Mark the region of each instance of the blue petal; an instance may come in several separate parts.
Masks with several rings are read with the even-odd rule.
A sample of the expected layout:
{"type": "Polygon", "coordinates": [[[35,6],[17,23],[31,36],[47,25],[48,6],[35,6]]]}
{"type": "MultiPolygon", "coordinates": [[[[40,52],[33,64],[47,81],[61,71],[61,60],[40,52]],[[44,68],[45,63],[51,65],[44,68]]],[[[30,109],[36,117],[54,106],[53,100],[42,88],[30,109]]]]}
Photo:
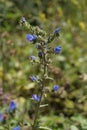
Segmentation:
{"type": "Polygon", "coordinates": [[[59,54],[61,51],[61,46],[58,46],[54,48],[54,52],[55,54],[59,54]]]}
{"type": "Polygon", "coordinates": [[[54,31],[54,34],[60,33],[58,32],[62,29],[60,28],[58,28],[54,31]]]}
{"type": "Polygon", "coordinates": [[[27,34],[26,37],[27,40],[31,42],[35,40],[36,40],[37,36],[35,35],[27,34]]]}
{"type": "Polygon", "coordinates": [[[56,91],[60,88],[59,87],[58,85],[54,85],[53,88],[54,91],[56,91]]]}
{"type": "Polygon", "coordinates": [[[32,99],[38,101],[40,101],[40,96],[35,94],[33,94],[32,99]]]}
{"type": "Polygon", "coordinates": [[[27,40],[31,42],[32,42],[33,38],[33,35],[29,34],[27,34],[26,37],[27,40]]]}
{"type": "Polygon", "coordinates": [[[38,79],[34,76],[32,76],[31,79],[32,81],[36,81],[38,79]]]}
{"type": "Polygon", "coordinates": [[[20,126],[18,126],[12,129],[13,130],[20,130],[20,126]]]}
{"type": "Polygon", "coordinates": [[[15,109],[16,107],[16,103],[13,101],[11,101],[9,107],[9,111],[11,111],[15,109]]]}

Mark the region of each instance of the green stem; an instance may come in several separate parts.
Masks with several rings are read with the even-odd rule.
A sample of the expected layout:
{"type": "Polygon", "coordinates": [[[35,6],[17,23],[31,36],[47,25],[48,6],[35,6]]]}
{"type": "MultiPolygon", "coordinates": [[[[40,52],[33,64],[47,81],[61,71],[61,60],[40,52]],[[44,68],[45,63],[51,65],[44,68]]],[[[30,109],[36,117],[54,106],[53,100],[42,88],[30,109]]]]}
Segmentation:
{"type": "Polygon", "coordinates": [[[34,124],[33,122],[32,130],[36,130],[36,126],[38,119],[39,110],[42,99],[43,95],[43,91],[45,86],[45,81],[46,67],[47,67],[46,64],[46,53],[45,55],[44,50],[42,50],[43,54],[43,64],[44,68],[43,75],[43,81],[41,82],[42,84],[41,85],[42,87],[40,96],[40,100],[37,104],[37,105],[35,113],[34,124]]]}

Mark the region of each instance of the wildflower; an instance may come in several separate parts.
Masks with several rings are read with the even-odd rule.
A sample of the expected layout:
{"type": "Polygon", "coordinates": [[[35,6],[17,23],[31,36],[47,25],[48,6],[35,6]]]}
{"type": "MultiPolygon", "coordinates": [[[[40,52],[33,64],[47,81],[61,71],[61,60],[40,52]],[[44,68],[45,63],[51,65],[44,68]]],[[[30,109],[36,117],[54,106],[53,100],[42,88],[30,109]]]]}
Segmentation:
{"type": "Polygon", "coordinates": [[[33,94],[32,99],[36,101],[40,101],[40,96],[39,96],[35,94],[33,94]]]}
{"type": "Polygon", "coordinates": [[[33,76],[29,78],[33,81],[36,81],[38,79],[34,76],[33,76]]]}
{"type": "Polygon", "coordinates": [[[27,40],[31,42],[35,41],[37,38],[37,36],[35,35],[27,34],[26,37],[27,40]]]}
{"type": "Polygon", "coordinates": [[[13,130],[20,130],[20,126],[18,126],[12,129],[13,130]]]}
{"type": "Polygon", "coordinates": [[[34,61],[36,60],[36,57],[34,56],[30,56],[30,59],[34,61]]]}
{"type": "Polygon", "coordinates": [[[58,34],[61,29],[62,28],[57,28],[56,30],[55,28],[54,34],[58,34]]]}
{"type": "Polygon", "coordinates": [[[12,111],[16,109],[16,103],[13,101],[11,101],[9,107],[9,111],[12,111]]]}
{"type": "Polygon", "coordinates": [[[38,52],[38,57],[42,58],[42,52],[40,52],[42,51],[38,52]]]}
{"type": "Polygon", "coordinates": [[[0,122],[3,122],[4,118],[3,114],[1,112],[0,114],[0,122]]]}
{"type": "Polygon", "coordinates": [[[59,87],[58,85],[54,85],[52,90],[55,91],[56,91],[60,88],[59,87]]]}
{"type": "Polygon", "coordinates": [[[55,54],[59,54],[61,51],[61,46],[58,46],[54,48],[54,52],[55,54]]]}

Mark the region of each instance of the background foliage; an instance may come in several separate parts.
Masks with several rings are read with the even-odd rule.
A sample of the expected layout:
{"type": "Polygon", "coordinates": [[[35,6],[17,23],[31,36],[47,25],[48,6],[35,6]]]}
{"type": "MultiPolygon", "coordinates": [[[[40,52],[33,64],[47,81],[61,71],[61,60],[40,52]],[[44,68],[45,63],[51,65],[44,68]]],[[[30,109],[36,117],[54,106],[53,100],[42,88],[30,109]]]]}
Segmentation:
{"type": "MultiPolygon", "coordinates": [[[[61,27],[62,29],[60,34],[60,38],[55,40],[52,44],[57,45],[61,45],[63,49],[61,55],[53,57],[53,61],[51,66],[49,66],[49,74],[55,79],[53,83],[59,84],[60,88],[57,94],[52,94],[47,96],[46,102],[49,103],[49,107],[43,110],[41,114],[41,120],[44,126],[46,124],[54,130],[61,130],[65,129],[76,130],[87,130],[87,72],[87,37],[86,39],[87,31],[87,9],[86,4],[87,6],[87,0],[54,0],[25,0],[0,0],[0,36],[1,34],[0,44],[0,88],[3,88],[3,94],[0,98],[0,110],[3,111],[6,106],[5,103],[3,106],[2,100],[6,95],[10,101],[10,99],[15,99],[18,104],[23,105],[28,97],[30,98],[34,90],[35,84],[29,81],[29,76],[35,74],[37,75],[39,71],[39,66],[37,65],[32,66],[29,60],[29,55],[37,55],[36,49],[31,44],[26,41],[25,36],[28,31],[19,25],[20,17],[25,16],[28,22],[33,26],[37,25],[48,32],[48,34],[53,32],[56,27],[61,27]],[[42,118],[43,114],[47,115],[42,118]]],[[[47,84],[49,87],[53,85],[49,81],[47,84]]],[[[27,119],[27,117],[24,118],[27,119]]]]}

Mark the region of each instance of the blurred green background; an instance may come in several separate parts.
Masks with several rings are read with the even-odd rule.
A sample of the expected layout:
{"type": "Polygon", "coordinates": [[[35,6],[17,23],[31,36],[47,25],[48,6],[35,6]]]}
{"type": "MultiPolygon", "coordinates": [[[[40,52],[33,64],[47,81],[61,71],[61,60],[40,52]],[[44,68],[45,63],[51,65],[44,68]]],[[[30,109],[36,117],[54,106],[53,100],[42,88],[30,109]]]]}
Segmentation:
{"type": "MultiPolygon", "coordinates": [[[[62,52],[60,55],[53,57],[53,61],[51,66],[49,68],[49,75],[55,78],[53,84],[49,81],[47,85],[51,88],[55,84],[59,84],[60,86],[58,93],[54,94],[48,94],[46,101],[49,105],[49,107],[45,109],[41,114],[41,121],[46,125],[50,127],[54,130],[87,130],[87,0],[18,0],[0,0],[0,36],[1,34],[0,42],[0,88],[3,88],[3,96],[9,94],[11,98],[18,100],[21,98],[20,102],[24,101],[31,96],[34,91],[35,84],[30,82],[28,79],[30,75],[39,75],[40,71],[39,70],[39,65],[32,65],[29,60],[29,56],[33,55],[37,55],[37,51],[35,47],[26,41],[26,34],[29,33],[24,27],[20,26],[19,22],[21,17],[24,16],[29,23],[34,26],[38,25],[38,26],[44,30],[49,34],[53,32],[55,28],[60,27],[62,28],[59,39],[55,39],[52,44],[51,42],[52,47],[59,45],[63,46],[62,47],[62,52]],[[45,114],[45,116],[42,115],[45,114]]],[[[0,108],[2,111],[3,107],[1,103],[0,108]]]]}

